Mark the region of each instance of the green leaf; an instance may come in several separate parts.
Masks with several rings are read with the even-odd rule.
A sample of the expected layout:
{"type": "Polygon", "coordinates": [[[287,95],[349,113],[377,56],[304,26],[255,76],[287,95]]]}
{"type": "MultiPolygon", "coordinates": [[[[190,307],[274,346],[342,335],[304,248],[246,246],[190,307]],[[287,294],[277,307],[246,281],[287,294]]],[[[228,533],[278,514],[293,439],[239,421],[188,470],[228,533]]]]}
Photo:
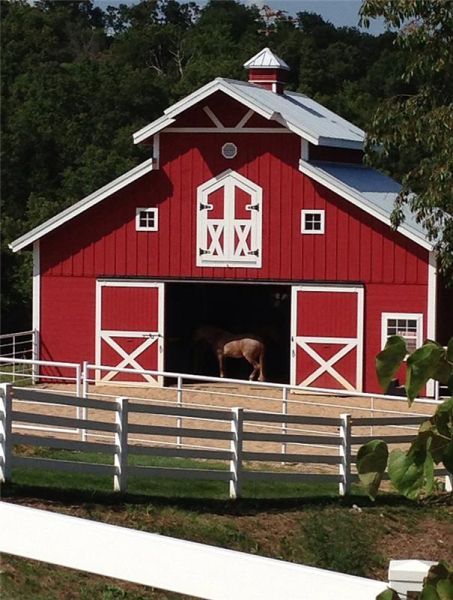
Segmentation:
{"type": "Polygon", "coordinates": [[[418,437],[407,453],[397,449],[391,452],[389,456],[388,469],[390,480],[397,490],[409,499],[417,499],[423,492],[430,493],[434,487],[434,466],[432,457],[428,447],[418,437]]]}
{"type": "Polygon", "coordinates": [[[436,588],[431,585],[429,585],[424,587],[419,597],[419,600],[440,600],[436,590],[436,588]]]}
{"type": "Polygon", "coordinates": [[[388,458],[388,448],[386,443],[381,440],[372,440],[360,448],[358,452],[356,465],[360,481],[370,498],[374,500],[377,494],[384,473],[387,466],[388,458]]]}
{"type": "Polygon", "coordinates": [[[406,391],[410,405],[430,378],[435,377],[439,364],[445,353],[444,348],[435,342],[429,341],[409,356],[407,363],[406,391]]]}
{"type": "Polygon", "coordinates": [[[447,345],[446,358],[448,362],[453,364],[453,336],[449,341],[447,345]]]}
{"type": "Polygon", "coordinates": [[[384,349],[376,356],[376,370],[379,382],[385,393],[398,370],[403,360],[407,354],[407,350],[405,340],[399,336],[391,336],[388,339],[384,349]]]}
{"type": "Polygon", "coordinates": [[[450,574],[449,578],[442,580],[437,583],[436,590],[438,594],[440,600],[451,600],[453,597],[453,578],[451,574],[450,574]]]}
{"type": "Polygon", "coordinates": [[[400,596],[393,590],[389,588],[388,589],[380,593],[376,598],[376,600],[400,600],[400,596]]]}
{"type": "Polygon", "coordinates": [[[446,447],[443,454],[442,459],[442,463],[449,473],[453,474],[453,441],[450,441],[446,447]]]}

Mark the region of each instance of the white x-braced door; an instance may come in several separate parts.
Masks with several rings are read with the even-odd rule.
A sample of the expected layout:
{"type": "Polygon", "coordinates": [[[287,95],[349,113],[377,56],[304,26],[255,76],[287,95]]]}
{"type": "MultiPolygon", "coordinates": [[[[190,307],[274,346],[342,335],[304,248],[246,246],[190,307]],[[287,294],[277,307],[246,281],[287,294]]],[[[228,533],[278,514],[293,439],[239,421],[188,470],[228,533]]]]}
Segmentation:
{"type": "Polygon", "coordinates": [[[156,384],[160,379],[141,370],[162,371],[164,355],[164,284],[154,282],[109,280],[97,282],[96,313],[96,364],[109,367],[133,369],[133,373],[123,373],[110,369],[97,370],[96,377],[97,382],[129,381],[139,383],[156,384]]]}
{"type": "Polygon", "coordinates": [[[197,266],[216,266],[249,267],[260,268],[262,258],[262,189],[254,183],[236,172],[229,170],[199,186],[197,194],[197,266]]]}
{"type": "Polygon", "coordinates": [[[291,360],[291,384],[303,387],[356,390],[362,391],[363,367],[363,310],[364,306],[363,287],[305,285],[292,288],[291,360]]]}

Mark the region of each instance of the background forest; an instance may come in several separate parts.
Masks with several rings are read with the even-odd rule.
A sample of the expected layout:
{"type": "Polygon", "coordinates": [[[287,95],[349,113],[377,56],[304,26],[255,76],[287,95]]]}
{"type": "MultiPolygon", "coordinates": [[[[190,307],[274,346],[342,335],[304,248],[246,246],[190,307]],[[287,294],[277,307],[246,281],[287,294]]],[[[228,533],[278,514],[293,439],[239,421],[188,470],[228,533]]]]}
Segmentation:
{"type": "MultiPolygon", "coordinates": [[[[243,63],[267,44],[291,66],[288,88],[305,93],[365,129],[383,100],[411,90],[401,79],[407,62],[405,51],[394,44],[395,34],[390,32],[374,37],[353,28],[338,28],[312,13],[299,13],[294,19],[284,14],[271,15],[231,0],[212,0],[201,10],[196,3],[181,4],[174,0],[143,0],[132,6],[97,8],[91,2],[39,1],[31,5],[21,0],[1,3],[2,50],[1,62],[2,94],[2,323],[4,332],[29,328],[31,323],[31,252],[14,255],[7,249],[10,241],[111,180],[146,158],[144,151],[132,144],[131,133],[158,117],[166,107],[217,76],[245,79],[243,63]]],[[[400,176],[405,170],[404,160],[395,156],[393,175],[400,176]]]]}

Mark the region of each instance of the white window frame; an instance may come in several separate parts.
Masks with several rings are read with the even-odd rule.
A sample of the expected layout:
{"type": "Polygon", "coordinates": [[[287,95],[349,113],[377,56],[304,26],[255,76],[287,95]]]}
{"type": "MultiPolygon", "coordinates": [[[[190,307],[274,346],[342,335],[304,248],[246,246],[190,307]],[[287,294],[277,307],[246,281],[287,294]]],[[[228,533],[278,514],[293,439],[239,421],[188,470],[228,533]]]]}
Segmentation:
{"type": "Polygon", "coordinates": [[[401,320],[414,320],[417,322],[416,343],[416,348],[422,347],[423,341],[423,313],[392,313],[384,312],[381,316],[381,345],[382,349],[385,347],[388,337],[390,337],[387,332],[388,330],[388,322],[390,319],[401,320]]]}
{"type": "Polygon", "coordinates": [[[138,207],[136,210],[136,231],[158,231],[158,208],[154,207],[153,208],[147,207],[138,207]],[[140,215],[144,212],[149,214],[153,214],[154,218],[154,226],[140,226],[140,215]]]}
{"type": "Polygon", "coordinates": [[[316,235],[319,234],[321,235],[325,233],[325,210],[321,209],[301,209],[301,234],[312,234],[316,235]],[[309,215],[321,215],[321,227],[319,230],[309,229],[306,228],[306,217],[309,215]]]}

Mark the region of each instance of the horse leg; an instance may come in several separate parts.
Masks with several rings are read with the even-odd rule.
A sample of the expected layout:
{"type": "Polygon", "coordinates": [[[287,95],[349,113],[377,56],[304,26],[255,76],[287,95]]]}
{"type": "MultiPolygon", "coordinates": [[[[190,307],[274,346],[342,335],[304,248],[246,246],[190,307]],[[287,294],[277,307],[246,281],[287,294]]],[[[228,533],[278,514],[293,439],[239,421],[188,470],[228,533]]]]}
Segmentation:
{"type": "Polygon", "coordinates": [[[253,366],[253,370],[249,378],[250,382],[251,381],[255,380],[257,374],[259,370],[259,363],[252,359],[247,358],[248,362],[253,366]]]}
{"type": "Polygon", "coordinates": [[[258,379],[259,381],[263,382],[265,381],[264,368],[264,350],[262,350],[259,356],[259,371],[260,373],[258,379]]]}
{"type": "Polygon", "coordinates": [[[225,363],[225,359],[223,351],[219,350],[217,352],[217,356],[219,364],[219,374],[221,378],[224,378],[225,376],[224,367],[225,363]]]}

